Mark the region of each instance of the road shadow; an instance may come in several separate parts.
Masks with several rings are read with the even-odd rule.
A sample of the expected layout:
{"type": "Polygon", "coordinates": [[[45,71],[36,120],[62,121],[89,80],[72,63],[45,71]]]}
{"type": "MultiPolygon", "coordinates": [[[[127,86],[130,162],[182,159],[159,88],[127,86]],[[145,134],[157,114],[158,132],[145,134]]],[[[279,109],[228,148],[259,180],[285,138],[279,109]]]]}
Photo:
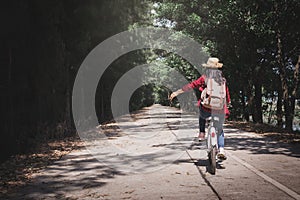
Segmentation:
{"type": "MultiPolygon", "coordinates": [[[[201,159],[196,161],[192,159],[182,159],[180,156],[188,150],[203,150],[203,145],[193,142],[194,137],[197,133],[198,127],[198,119],[195,114],[183,113],[180,110],[163,108],[166,111],[158,110],[150,115],[148,109],[140,111],[133,117],[135,121],[151,119],[150,124],[143,124],[138,127],[129,123],[122,124],[122,128],[130,131],[130,134],[141,133],[155,133],[159,132],[163,135],[165,132],[170,135],[165,138],[172,137],[175,139],[169,141],[165,140],[156,140],[147,146],[151,151],[144,154],[133,154],[124,152],[119,154],[112,154],[115,152],[103,152],[99,151],[97,155],[92,155],[88,152],[83,150],[66,155],[60,160],[49,166],[36,175],[32,182],[12,194],[7,195],[1,199],[42,199],[40,198],[64,199],[68,193],[79,194],[78,198],[79,200],[81,191],[92,190],[98,190],[110,182],[115,178],[121,176],[127,176],[132,174],[121,168],[124,166],[132,167],[136,172],[141,173],[157,170],[163,167],[182,162],[194,163],[198,167],[202,166],[206,167],[207,172],[211,172],[210,166],[207,159],[201,159]]],[[[266,138],[241,137],[239,130],[226,128],[225,132],[232,133],[226,139],[226,148],[234,151],[247,150],[255,154],[282,154],[295,157],[300,157],[300,150],[299,145],[287,144],[279,144],[266,138]]],[[[120,133],[116,124],[105,128],[107,137],[101,138],[95,130],[91,131],[91,139],[111,141],[125,141],[126,133],[120,133]]],[[[220,163],[217,164],[218,169],[223,169],[220,163]]],[[[128,122],[128,116],[124,118],[124,122],[128,122]]]]}
{"type": "MultiPolygon", "coordinates": [[[[198,167],[204,167],[206,168],[206,172],[212,174],[213,174],[212,172],[212,170],[213,172],[212,167],[208,159],[200,159],[194,162],[194,164],[198,167]]],[[[216,166],[218,170],[225,169],[225,168],[222,161],[218,160],[217,161],[217,166],[216,166]]]]}
{"type": "Polygon", "coordinates": [[[43,170],[39,173],[35,175],[35,178],[31,182],[15,191],[14,193],[3,195],[0,199],[66,199],[66,195],[69,193],[72,194],[77,193],[79,194],[78,199],[80,199],[80,195],[81,191],[86,190],[90,190],[100,188],[105,185],[106,185],[108,180],[116,177],[117,176],[122,176],[127,175],[122,172],[114,169],[98,161],[87,152],[83,154],[70,154],[64,157],[60,160],[54,163],[43,170]]]}
{"type": "MultiPolygon", "coordinates": [[[[186,143],[192,142],[190,137],[180,137],[176,138],[176,135],[170,134],[170,131],[177,131],[178,135],[182,131],[188,132],[194,127],[198,125],[193,122],[194,118],[193,115],[183,114],[179,109],[167,109],[163,111],[155,111],[149,114],[149,109],[142,110],[131,116],[126,116],[119,122],[125,122],[121,127],[133,134],[138,132],[153,133],[168,131],[169,137],[175,138],[172,142],[167,142],[163,140],[157,140],[150,146],[153,151],[148,153],[139,155],[122,153],[123,154],[107,154],[99,152],[99,155],[92,155],[88,152],[84,150],[73,152],[65,156],[60,160],[55,162],[34,176],[31,182],[14,192],[1,197],[1,199],[66,199],[69,192],[73,196],[78,192],[78,200],[83,191],[100,189],[113,179],[120,176],[126,176],[132,174],[121,168],[125,166],[133,166],[136,173],[142,173],[149,171],[158,170],[163,167],[174,164],[178,160],[188,147],[186,143]],[[148,124],[138,126],[128,123],[130,117],[132,122],[150,120],[148,124]],[[107,158],[113,158],[109,160],[104,160],[107,158]]],[[[116,140],[126,137],[126,133],[122,133],[115,122],[111,124],[106,124],[102,131],[104,130],[104,134],[100,135],[96,128],[87,132],[88,137],[93,141],[100,140],[105,140],[109,141],[116,140]]]]}
{"type": "Polygon", "coordinates": [[[300,156],[300,144],[298,143],[283,143],[275,141],[267,137],[243,137],[243,134],[239,134],[241,135],[231,136],[227,137],[225,141],[226,141],[226,148],[234,151],[245,150],[249,151],[253,154],[279,154],[299,158],[300,156]]]}

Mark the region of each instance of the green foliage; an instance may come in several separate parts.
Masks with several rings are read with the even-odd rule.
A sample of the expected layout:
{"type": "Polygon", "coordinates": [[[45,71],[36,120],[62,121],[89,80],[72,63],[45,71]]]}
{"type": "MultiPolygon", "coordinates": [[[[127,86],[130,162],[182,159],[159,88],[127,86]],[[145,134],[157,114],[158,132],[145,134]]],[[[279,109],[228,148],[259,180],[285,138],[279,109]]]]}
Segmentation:
{"type": "Polygon", "coordinates": [[[154,89],[153,85],[144,85],[134,92],[134,93],[131,97],[130,101],[129,110],[131,112],[138,110],[146,106],[148,106],[153,105],[155,100],[154,93],[154,89]]]}
{"type": "MultiPolygon", "coordinates": [[[[268,100],[280,92],[282,85],[279,77],[284,73],[289,87],[288,91],[290,95],[293,88],[295,67],[290,61],[296,62],[299,52],[299,29],[296,25],[299,21],[299,14],[300,2],[295,0],[291,1],[270,0],[266,1],[253,1],[237,0],[221,1],[187,0],[174,1],[166,0],[162,0],[158,5],[157,11],[158,15],[157,18],[161,19],[163,25],[169,25],[165,22],[171,21],[175,29],[191,36],[195,39],[203,44],[211,55],[219,57],[224,63],[224,73],[228,81],[232,98],[233,109],[232,111],[233,117],[240,117],[247,118],[248,113],[252,114],[255,121],[262,122],[262,112],[264,109],[264,99],[268,100]],[[282,44],[283,57],[285,66],[284,72],[280,72],[277,62],[278,54],[278,35],[279,33],[282,44]]],[[[288,114],[288,109],[284,111],[288,114]]]]}
{"type": "MultiPolygon", "coordinates": [[[[83,60],[92,49],[101,42],[113,35],[126,30],[135,23],[142,21],[146,24],[149,20],[151,2],[137,0],[127,1],[115,0],[109,1],[87,0],[82,1],[64,0],[40,0],[22,1],[12,0],[3,2],[0,9],[1,19],[5,28],[1,32],[1,39],[0,60],[2,64],[1,74],[1,111],[6,114],[2,116],[1,120],[4,125],[0,128],[2,135],[5,139],[0,142],[2,152],[8,152],[1,155],[1,160],[13,153],[17,153],[25,150],[34,145],[35,138],[63,137],[74,133],[71,109],[72,86],[77,72],[83,60]]],[[[99,84],[99,91],[96,96],[98,101],[96,105],[99,121],[111,120],[110,99],[113,86],[121,75],[137,64],[145,61],[145,55],[140,51],[125,58],[119,58],[110,68],[99,84]]],[[[147,96],[148,87],[143,92],[143,96],[147,96]]],[[[149,104],[149,102],[143,99],[142,104],[149,104]]],[[[135,103],[139,105],[140,101],[135,103]]]]}
{"type": "MultiPolygon", "coordinates": [[[[76,1],[70,0],[41,0],[21,1],[14,0],[3,2],[0,12],[3,26],[1,33],[1,49],[0,60],[2,64],[1,73],[1,111],[8,114],[2,117],[2,125],[0,131],[9,138],[0,144],[4,151],[22,151],[38,135],[53,137],[59,128],[61,135],[66,135],[72,130],[71,113],[71,98],[72,87],[78,68],[88,53],[97,45],[109,37],[120,32],[140,26],[147,26],[151,25],[172,28],[179,32],[172,37],[172,42],[176,42],[183,34],[190,36],[205,46],[205,50],[213,56],[219,57],[224,63],[224,71],[231,92],[233,108],[232,113],[233,118],[247,118],[247,113],[254,115],[255,119],[259,122],[262,111],[275,113],[275,102],[272,108],[268,103],[270,98],[285,103],[285,113],[293,112],[293,103],[300,93],[295,81],[295,66],[299,53],[299,15],[300,1],[296,0],[285,1],[279,0],[254,1],[238,0],[219,1],[189,0],[159,0],[155,1],[145,0],[124,1],[120,0],[103,1],[95,0],[76,1]],[[287,89],[282,87],[284,79],[288,85],[287,89]],[[284,100],[280,97],[281,93],[287,94],[284,100]],[[43,132],[39,130],[48,130],[43,132]]],[[[122,75],[134,67],[143,63],[157,62],[162,64],[157,68],[147,71],[149,76],[159,76],[162,82],[145,86],[136,91],[131,101],[131,111],[154,102],[168,104],[167,96],[170,91],[162,86],[163,81],[167,82],[173,81],[168,67],[178,70],[182,74],[190,81],[195,80],[199,75],[195,68],[177,55],[172,54],[159,50],[141,50],[125,55],[114,62],[105,73],[100,82],[96,96],[96,105],[99,121],[104,121],[111,118],[110,104],[110,96],[115,84],[122,75]]]]}

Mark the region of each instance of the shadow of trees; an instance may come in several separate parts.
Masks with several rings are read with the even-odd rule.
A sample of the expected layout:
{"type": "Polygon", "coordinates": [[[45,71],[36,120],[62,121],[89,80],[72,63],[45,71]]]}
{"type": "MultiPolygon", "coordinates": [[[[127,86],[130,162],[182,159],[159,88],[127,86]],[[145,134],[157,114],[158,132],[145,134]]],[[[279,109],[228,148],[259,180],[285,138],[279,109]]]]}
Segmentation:
{"type": "Polygon", "coordinates": [[[59,161],[56,162],[39,173],[32,182],[16,191],[15,193],[2,196],[1,199],[66,199],[69,193],[73,196],[78,193],[78,199],[80,199],[80,195],[83,195],[82,191],[86,190],[90,190],[101,187],[107,184],[107,181],[114,178],[116,176],[121,176],[126,175],[122,172],[114,169],[100,162],[90,155],[88,152],[82,153],[78,152],[74,154],[69,154],[59,161]]]}
{"type": "Polygon", "coordinates": [[[227,139],[226,140],[226,144],[227,148],[234,151],[245,150],[249,151],[253,154],[280,154],[288,156],[296,157],[300,158],[300,151],[299,144],[295,143],[283,143],[277,142],[267,138],[268,137],[256,138],[247,138],[231,137],[227,139]]]}
{"type": "MultiPolygon", "coordinates": [[[[139,116],[135,116],[135,120],[143,120],[151,118],[150,124],[145,124],[139,127],[133,126],[129,123],[125,123],[125,129],[131,130],[130,134],[142,132],[151,134],[157,132],[161,134],[172,134],[175,139],[170,141],[156,140],[148,147],[151,151],[128,153],[124,152],[116,154],[113,152],[99,152],[92,156],[88,151],[84,150],[73,152],[65,156],[60,160],[55,162],[39,173],[35,175],[35,179],[29,184],[12,194],[8,194],[0,198],[3,199],[40,199],[40,197],[57,199],[62,198],[67,198],[69,194],[76,195],[80,200],[80,196],[85,194],[89,191],[98,190],[110,182],[116,177],[129,175],[132,173],[127,171],[122,167],[132,167],[134,172],[141,173],[145,173],[150,171],[159,170],[164,167],[182,162],[188,162],[193,163],[197,166],[206,166],[207,171],[210,172],[208,160],[204,159],[195,160],[184,157],[180,157],[187,150],[205,150],[205,145],[197,145],[193,140],[196,135],[198,126],[198,120],[194,114],[188,114],[182,113],[178,110],[167,110],[167,112],[156,112],[149,116],[148,110],[138,112],[139,116]],[[161,120],[167,117],[167,120],[161,120]]],[[[233,151],[247,150],[253,154],[278,154],[300,158],[299,144],[279,143],[266,137],[253,137],[245,132],[242,132],[237,129],[225,127],[226,143],[226,148],[233,151]]],[[[113,138],[102,138],[98,140],[117,141],[127,136],[123,134],[113,138]]],[[[114,131],[118,133],[118,129],[110,129],[112,136],[114,131]]]]}

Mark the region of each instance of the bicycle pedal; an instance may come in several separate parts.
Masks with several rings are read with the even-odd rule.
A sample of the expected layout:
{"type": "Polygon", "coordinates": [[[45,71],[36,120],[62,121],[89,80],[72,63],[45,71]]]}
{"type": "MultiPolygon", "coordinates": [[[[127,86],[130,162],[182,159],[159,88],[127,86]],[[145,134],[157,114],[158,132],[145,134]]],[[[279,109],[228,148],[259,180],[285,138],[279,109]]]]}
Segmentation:
{"type": "Polygon", "coordinates": [[[225,169],[226,168],[223,164],[219,164],[218,167],[220,169],[225,169]]]}

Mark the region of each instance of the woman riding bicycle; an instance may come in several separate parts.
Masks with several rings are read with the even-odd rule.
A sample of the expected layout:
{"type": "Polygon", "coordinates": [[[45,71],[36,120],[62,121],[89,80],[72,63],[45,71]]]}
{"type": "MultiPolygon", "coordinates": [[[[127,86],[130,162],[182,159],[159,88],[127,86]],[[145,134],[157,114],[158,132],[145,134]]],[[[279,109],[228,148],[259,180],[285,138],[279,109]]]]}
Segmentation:
{"type": "Polygon", "coordinates": [[[228,88],[226,85],[226,80],[223,76],[221,71],[218,69],[222,68],[223,64],[219,62],[219,58],[208,58],[208,62],[202,65],[206,69],[204,74],[196,80],[184,86],[180,89],[174,92],[170,96],[170,100],[171,100],[178,95],[193,89],[199,89],[202,98],[204,97],[203,93],[207,87],[207,81],[212,79],[219,84],[225,84],[225,88],[226,94],[224,105],[221,109],[215,109],[209,108],[203,104],[203,99],[199,98],[198,102],[199,110],[199,136],[198,134],[199,141],[203,141],[205,137],[205,127],[206,119],[211,116],[219,119],[215,124],[218,131],[218,146],[219,150],[218,157],[220,159],[226,159],[224,148],[224,137],[223,124],[225,120],[229,115],[229,111],[227,106],[230,102],[230,96],[228,88]]]}

